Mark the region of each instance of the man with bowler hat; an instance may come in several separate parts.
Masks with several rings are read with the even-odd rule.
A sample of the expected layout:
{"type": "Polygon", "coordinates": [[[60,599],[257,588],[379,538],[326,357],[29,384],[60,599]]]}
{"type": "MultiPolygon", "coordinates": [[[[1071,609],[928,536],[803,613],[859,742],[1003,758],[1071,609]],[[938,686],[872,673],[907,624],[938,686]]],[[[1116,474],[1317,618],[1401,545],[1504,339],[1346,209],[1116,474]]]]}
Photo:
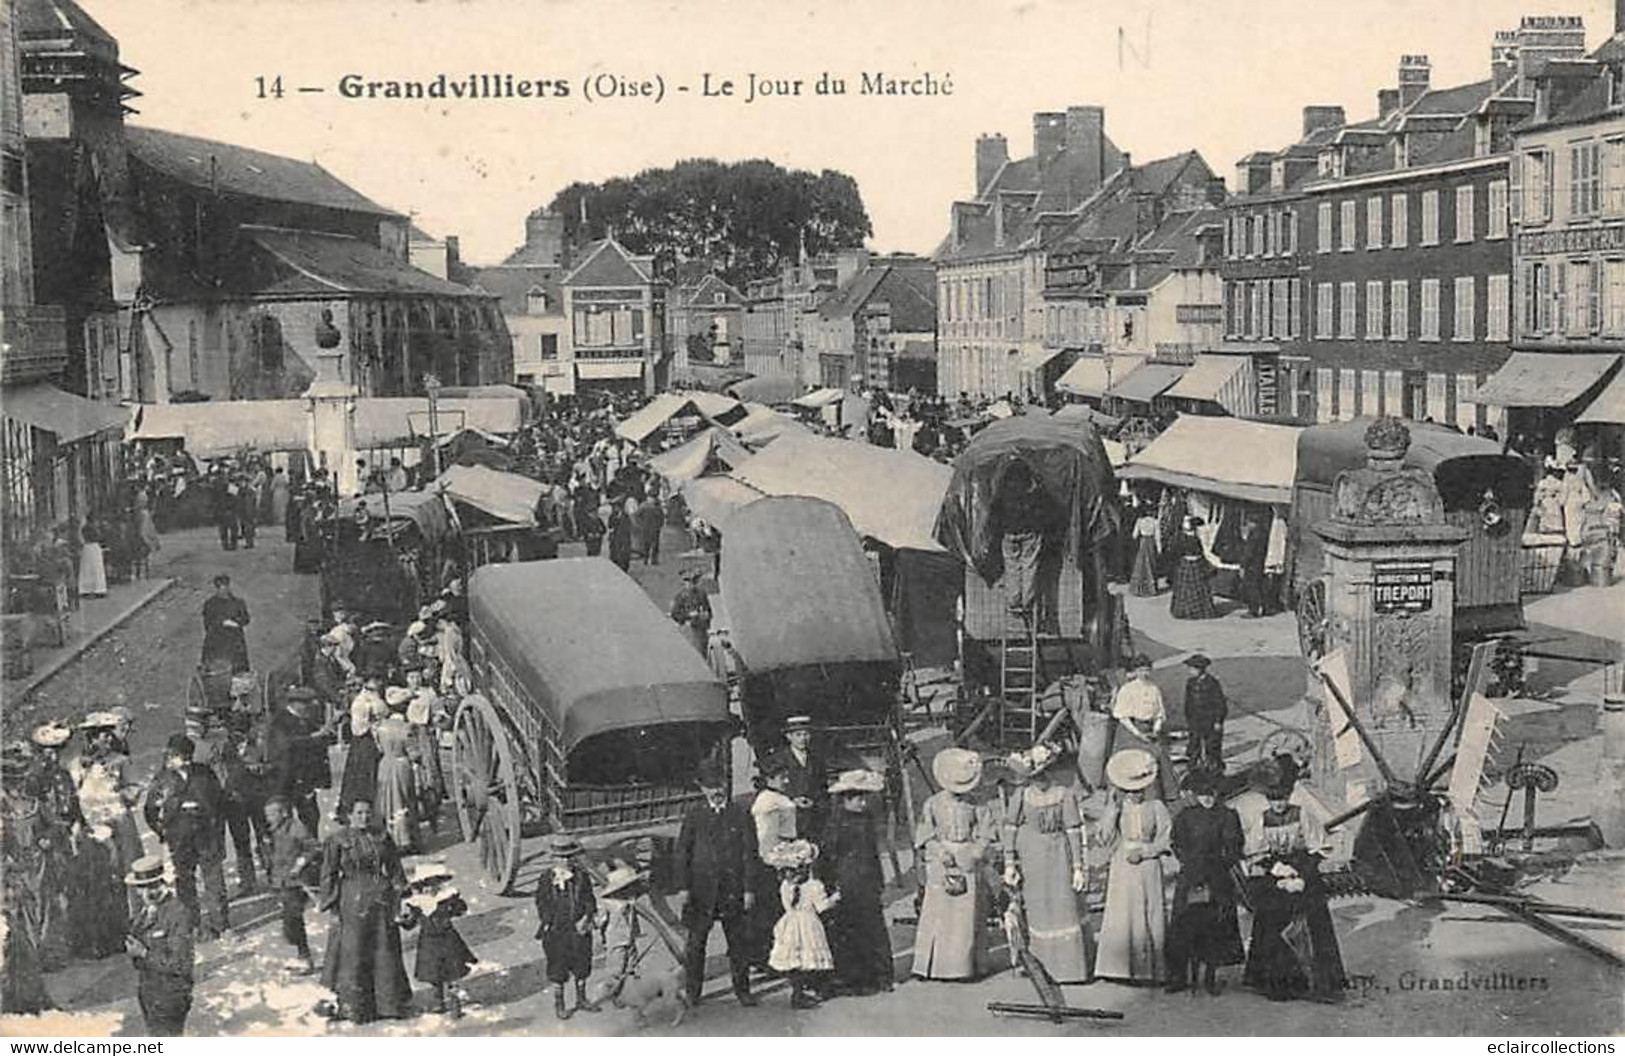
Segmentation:
{"type": "Polygon", "coordinates": [[[755,899],[750,886],[757,859],[757,842],[754,822],[743,806],[729,798],[725,775],[717,767],[706,767],[698,779],[706,801],[692,808],[682,822],[674,854],[674,887],[682,892],[681,915],[686,934],[684,957],[685,984],[691,1007],[698,1004],[703,983],[707,942],[714,923],[721,922],[725,937],[733,991],[740,1004],[748,1007],[758,1004],[751,992],[748,971],[751,948],[748,920],[755,899]]]}
{"type": "Polygon", "coordinates": [[[149,826],[169,850],[175,873],[175,892],[190,914],[194,928],[202,919],[204,938],[215,938],[227,927],[227,906],[223,867],[224,837],[223,793],[213,770],[194,761],[196,746],[191,737],[176,733],[167,742],[164,769],[149,792],[143,813],[149,826]],[[206,903],[199,909],[196,874],[201,872],[206,903]]]}
{"type": "Polygon", "coordinates": [[[192,915],[164,881],[163,858],[149,855],[134,862],[124,881],[139,894],[140,905],[125,941],[138,973],[138,1000],[148,1036],[181,1036],[192,1004],[194,956],[192,915]]]}

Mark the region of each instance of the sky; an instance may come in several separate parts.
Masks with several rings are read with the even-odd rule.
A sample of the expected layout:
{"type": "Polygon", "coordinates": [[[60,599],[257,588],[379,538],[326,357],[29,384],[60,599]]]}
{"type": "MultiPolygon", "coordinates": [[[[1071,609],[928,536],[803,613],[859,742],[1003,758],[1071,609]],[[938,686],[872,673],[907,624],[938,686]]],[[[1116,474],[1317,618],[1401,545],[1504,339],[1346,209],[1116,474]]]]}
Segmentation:
{"type": "Polygon", "coordinates": [[[842,170],[856,178],[873,222],[876,250],[930,253],[945,233],[950,202],[971,196],[976,135],[1003,132],[1015,157],[1031,153],[1032,113],[1082,104],[1105,106],[1107,134],[1138,162],[1194,149],[1233,183],[1234,162],[1253,150],[1278,148],[1297,138],[1306,104],[1344,105],[1351,121],[1375,115],[1377,89],[1394,85],[1401,54],[1428,54],[1435,87],[1487,78],[1492,34],[1529,14],[1582,15],[1593,48],[1612,32],[1613,6],[1589,0],[698,0],[79,0],[120,41],[122,61],[139,70],[134,122],[312,160],[435,235],[459,235],[466,261],[495,263],[523,241],[523,217],[573,180],[598,181],[691,157],[768,158],[787,167],[842,170]],[[337,90],[346,73],[365,81],[428,80],[443,72],[453,81],[481,72],[570,82],[569,98],[470,100],[348,99],[337,90]],[[865,73],[952,81],[952,94],[915,97],[862,95],[860,77],[865,73]],[[664,98],[586,96],[584,85],[605,75],[618,83],[662,82],[664,98]],[[802,95],[744,100],[751,73],[763,80],[803,80],[802,95]],[[847,95],[817,95],[814,86],[823,72],[845,80],[847,95]],[[284,96],[260,98],[258,77],[269,87],[281,76],[284,96]],[[714,91],[731,79],[735,95],[704,95],[707,74],[714,91]]]}

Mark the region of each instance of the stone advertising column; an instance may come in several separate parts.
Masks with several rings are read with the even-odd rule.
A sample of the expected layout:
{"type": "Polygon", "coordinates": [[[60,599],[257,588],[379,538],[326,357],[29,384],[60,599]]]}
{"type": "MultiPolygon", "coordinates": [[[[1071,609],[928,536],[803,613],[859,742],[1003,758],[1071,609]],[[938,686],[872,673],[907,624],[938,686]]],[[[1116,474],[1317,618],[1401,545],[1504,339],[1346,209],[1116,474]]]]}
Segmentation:
{"type": "MultiPolygon", "coordinates": [[[[1421,779],[1419,768],[1450,722],[1456,551],[1467,533],[1446,523],[1442,502],[1429,472],[1402,464],[1411,436],[1400,420],[1384,416],[1366,430],[1367,466],[1341,473],[1334,482],[1332,517],[1313,526],[1325,545],[1326,654],[1341,649],[1346,654],[1353,711],[1395,778],[1404,783],[1421,779]]],[[[1323,790],[1351,807],[1383,789],[1388,782],[1370,748],[1345,724],[1341,707],[1321,687],[1320,714],[1324,717],[1316,736],[1315,781],[1323,790]]]]}
{"type": "Polygon", "coordinates": [[[309,453],[317,469],[325,468],[331,472],[338,495],[343,497],[359,494],[361,487],[356,468],[355,412],[358,388],[342,378],[343,351],[339,346],[341,334],[332,323],[330,310],[323,310],[322,321],[316,326],[316,376],[303,395],[309,419],[309,453]]]}

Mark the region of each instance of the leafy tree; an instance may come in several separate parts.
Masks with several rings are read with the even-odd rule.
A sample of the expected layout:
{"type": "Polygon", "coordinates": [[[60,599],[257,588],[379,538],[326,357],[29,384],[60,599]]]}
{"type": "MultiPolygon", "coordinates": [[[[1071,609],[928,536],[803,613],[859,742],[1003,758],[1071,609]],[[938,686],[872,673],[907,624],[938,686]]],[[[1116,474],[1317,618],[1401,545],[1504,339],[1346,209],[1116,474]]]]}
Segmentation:
{"type": "Polygon", "coordinates": [[[715,262],[722,278],[736,285],[775,271],[784,262],[796,259],[804,242],[808,255],[860,246],[873,230],[854,178],[828,168],[819,173],[787,169],[763,159],[726,163],[711,159],[689,159],[668,168],[645,170],[630,178],[616,177],[599,184],[575,182],[560,190],[546,208],[563,217],[567,239],[577,245],[604,237],[610,232],[632,252],[653,255],[657,272],[668,277],[679,262],[702,258],[715,262]]]}

